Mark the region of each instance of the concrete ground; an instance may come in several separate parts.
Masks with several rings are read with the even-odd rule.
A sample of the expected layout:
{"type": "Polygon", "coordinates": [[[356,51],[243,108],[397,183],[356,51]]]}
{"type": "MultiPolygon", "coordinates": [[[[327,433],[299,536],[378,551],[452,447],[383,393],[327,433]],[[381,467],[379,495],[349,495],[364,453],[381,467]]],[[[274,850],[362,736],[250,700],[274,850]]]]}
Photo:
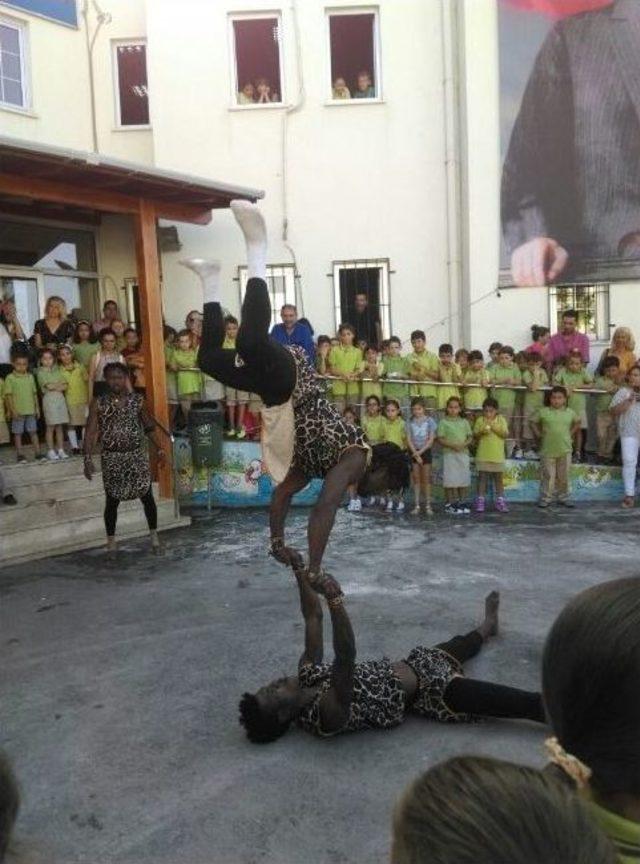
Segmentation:
{"type": "MultiPolygon", "coordinates": [[[[267,557],[266,511],[226,512],[196,519],[194,526],[165,536],[170,548],[161,560],[150,556],[142,542],[128,544],[114,566],[96,550],[0,571],[0,742],[14,763],[24,793],[18,826],[18,846],[29,860],[55,864],[299,864],[377,863],[388,860],[391,809],[397,796],[411,778],[435,762],[455,754],[475,752],[541,765],[545,730],[532,724],[494,721],[472,726],[441,726],[411,717],[400,729],[317,740],[294,729],[273,745],[248,744],[236,720],[239,695],[294,669],[303,644],[295,585],[289,573],[267,557]]],[[[608,578],[636,574],[638,516],[613,506],[592,506],[569,513],[521,506],[507,516],[418,519],[369,513],[340,514],[330,544],[326,565],[342,581],[357,636],[359,656],[403,656],[415,643],[433,644],[477,623],[485,594],[496,587],[502,592],[502,633],[467,670],[471,676],[537,689],[543,635],[567,599],[582,588],[608,578]]],[[[299,510],[291,516],[291,539],[303,546],[307,513],[299,510]]]]}

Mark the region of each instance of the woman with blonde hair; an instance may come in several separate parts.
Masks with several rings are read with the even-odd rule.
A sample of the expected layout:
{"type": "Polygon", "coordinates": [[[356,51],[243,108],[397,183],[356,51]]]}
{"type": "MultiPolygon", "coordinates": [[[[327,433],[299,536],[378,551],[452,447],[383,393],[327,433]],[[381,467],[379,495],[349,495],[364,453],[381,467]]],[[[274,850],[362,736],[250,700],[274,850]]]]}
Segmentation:
{"type": "Polygon", "coordinates": [[[601,374],[600,370],[605,359],[610,356],[614,356],[618,358],[620,365],[620,371],[623,377],[626,377],[630,370],[636,365],[637,359],[634,352],[635,346],[635,341],[631,330],[627,327],[622,326],[616,328],[612,335],[611,346],[604,351],[600,359],[598,366],[598,374],[601,374]]]}
{"type": "Polygon", "coordinates": [[[66,303],[63,298],[52,294],[46,301],[44,318],[37,321],[34,326],[34,339],[36,348],[41,349],[46,347],[55,349],[62,344],[70,343],[74,335],[75,326],[72,320],[67,317],[66,303]]]}

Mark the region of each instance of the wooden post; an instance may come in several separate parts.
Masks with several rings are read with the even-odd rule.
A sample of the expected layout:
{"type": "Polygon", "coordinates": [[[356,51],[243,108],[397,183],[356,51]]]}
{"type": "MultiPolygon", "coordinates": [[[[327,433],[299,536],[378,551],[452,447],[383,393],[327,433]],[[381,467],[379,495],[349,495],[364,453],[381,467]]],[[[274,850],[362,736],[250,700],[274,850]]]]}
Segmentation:
{"type": "MultiPolygon", "coordinates": [[[[156,211],[152,202],[140,198],[138,212],[134,215],[136,232],[136,250],[145,365],[146,397],[150,412],[164,427],[169,428],[169,415],[167,398],[162,309],[160,285],[160,268],[157,239],[156,211]]],[[[156,465],[161,497],[173,497],[170,443],[166,437],[157,431],[156,436],[166,439],[164,449],[168,458],[164,465],[156,465]]]]}

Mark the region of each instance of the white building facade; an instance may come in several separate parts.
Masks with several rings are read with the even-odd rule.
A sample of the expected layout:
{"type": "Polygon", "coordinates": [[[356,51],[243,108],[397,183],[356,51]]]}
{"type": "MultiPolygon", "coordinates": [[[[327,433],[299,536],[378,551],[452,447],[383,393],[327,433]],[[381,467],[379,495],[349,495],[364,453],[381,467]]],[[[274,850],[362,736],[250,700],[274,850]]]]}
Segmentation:
{"type": "MultiPolygon", "coordinates": [[[[445,341],[485,350],[494,339],[525,347],[532,323],[555,325],[556,303],[548,288],[496,290],[499,279],[499,197],[500,177],[497,0],[380,0],[376,4],[291,0],[282,6],[261,0],[102,0],[101,5],[73,1],[17,0],[0,4],[0,135],[83,151],[264,190],[274,305],[294,301],[318,333],[332,333],[346,316],[355,290],[366,290],[380,310],[385,335],[398,334],[406,344],[413,328],[425,329],[431,347],[445,341]],[[49,7],[69,6],[69,21],[51,20],[49,7]]],[[[129,223],[119,216],[103,216],[97,224],[65,224],[59,243],[76,242],[70,231],[96,247],[93,255],[62,260],[42,241],[42,256],[20,254],[25,241],[11,242],[35,224],[27,212],[5,212],[0,199],[0,289],[17,294],[22,278],[25,315],[39,317],[46,294],[61,293],[89,315],[107,298],[117,299],[129,320],[135,319],[135,252],[129,223]]],[[[201,292],[194,276],[179,265],[180,259],[197,255],[222,260],[226,307],[239,312],[245,251],[230,212],[218,211],[209,226],[181,225],[167,235],[162,254],[163,303],[166,322],[180,328],[189,310],[202,308],[201,292]]],[[[607,341],[611,324],[627,324],[640,332],[640,311],[633,301],[634,284],[600,287],[596,337],[607,341]]],[[[61,227],[55,215],[38,223],[38,230],[61,227]]]]}

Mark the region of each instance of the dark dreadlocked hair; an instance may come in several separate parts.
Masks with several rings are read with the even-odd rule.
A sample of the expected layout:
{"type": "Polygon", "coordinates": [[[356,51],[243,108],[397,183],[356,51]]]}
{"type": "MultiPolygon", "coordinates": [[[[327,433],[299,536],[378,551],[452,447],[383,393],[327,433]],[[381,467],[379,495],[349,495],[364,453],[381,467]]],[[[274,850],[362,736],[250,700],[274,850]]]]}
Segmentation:
{"type": "Polygon", "coordinates": [[[269,743],[282,736],[289,728],[291,721],[287,720],[282,722],[273,714],[266,712],[260,705],[255,695],[248,693],[244,693],[239,704],[240,714],[239,718],[241,725],[245,728],[248,739],[254,743],[269,743]]]}

